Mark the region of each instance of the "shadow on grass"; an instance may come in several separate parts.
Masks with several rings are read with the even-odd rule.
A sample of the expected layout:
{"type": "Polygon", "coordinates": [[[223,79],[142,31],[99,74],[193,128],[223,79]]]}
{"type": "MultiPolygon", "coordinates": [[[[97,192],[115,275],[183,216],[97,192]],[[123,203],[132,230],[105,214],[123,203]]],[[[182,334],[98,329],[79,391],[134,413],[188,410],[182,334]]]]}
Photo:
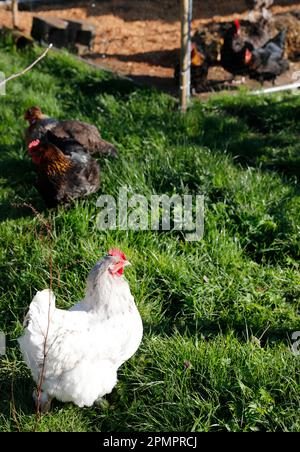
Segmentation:
{"type": "Polygon", "coordinates": [[[227,335],[233,332],[235,337],[239,339],[242,343],[246,343],[255,338],[259,339],[260,347],[283,342],[289,347],[291,337],[293,332],[297,331],[298,325],[297,321],[287,329],[286,326],[280,327],[278,325],[268,327],[267,322],[259,324],[251,319],[243,320],[239,320],[232,318],[227,320],[219,318],[213,321],[204,317],[196,320],[189,320],[189,316],[181,312],[174,313],[173,307],[173,318],[170,313],[166,313],[166,317],[163,321],[156,325],[151,325],[144,321],[144,330],[145,334],[150,333],[157,336],[170,337],[177,333],[184,335],[193,339],[197,338],[207,341],[213,340],[220,335],[227,335]]]}
{"type": "MultiPolygon", "coordinates": [[[[18,424],[13,415],[12,414],[13,410],[16,413],[22,413],[26,415],[31,415],[35,413],[35,408],[32,396],[34,385],[30,378],[26,378],[22,377],[14,378],[13,376],[9,376],[4,381],[2,380],[0,384],[1,397],[0,404],[0,411],[2,415],[11,420],[13,425],[14,423],[13,430],[18,431],[18,424]]],[[[0,364],[1,367],[1,361],[0,364]]]]}
{"type": "MultiPolygon", "coordinates": [[[[247,117],[241,112],[239,116],[243,119],[234,119],[225,112],[225,116],[209,114],[202,118],[201,131],[198,135],[191,136],[187,140],[189,145],[206,146],[216,153],[225,152],[234,158],[234,162],[245,167],[259,167],[263,170],[270,171],[274,171],[284,176],[300,176],[300,151],[299,138],[291,130],[289,136],[287,136],[288,131],[280,133],[285,124],[278,125],[276,130],[268,135],[258,130],[253,130],[254,126],[251,122],[247,122],[247,117]]],[[[266,130],[267,126],[258,121],[258,128],[266,130]]]]}
{"type": "Polygon", "coordinates": [[[95,95],[104,94],[112,95],[116,97],[125,97],[136,91],[136,86],[129,80],[120,78],[113,78],[106,80],[100,80],[96,77],[91,76],[81,81],[76,81],[76,87],[82,94],[86,96],[91,96],[93,99],[95,95]]]}
{"type": "Polygon", "coordinates": [[[300,131],[299,123],[300,119],[300,108],[298,95],[294,95],[296,96],[275,100],[271,97],[262,102],[258,103],[258,99],[254,96],[253,101],[249,102],[250,96],[245,103],[243,101],[239,104],[236,102],[222,102],[221,108],[223,112],[242,120],[246,122],[250,128],[261,133],[269,134],[275,131],[283,131],[283,127],[291,128],[291,125],[294,125],[296,130],[300,131]]]}
{"type": "MultiPolygon", "coordinates": [[[[155,66],[160,66],[166,68],[170,68],[174,69],[175,64],[179,61],[180,49],[164,50],[158,50],[145,52],[141,52],[133,54],[128,55],[112,53],[105,53],[106,57],[112,57],[120,61],[125,62],[133,62],[144,63],[155,66]]],[[[94,53],[87,56],[91,59],[101,58],[103,54],[98,53],[94,53]]]]}
{"type": "Polygon", "coordinates": [[[204,136],[204,140],[211,141],[212,137],[209,130],[222,128],[221,138],[227,140],[227,151],[235,158],[238,163],[254,166],[260,165],[264,169],[269,170],[273,170],[288,176],[300,176],[300,147],[299,143],[300,129],[299,125],[300,117],[300,106],[297,97],[294,95],[294,101],[290,98],[277,101],[271,101],[258,104],[256,100],[251,105],[250,102],[238,104],[236,102],[224,104],[221,107],[222,114],[235,119],[236,125],[231,121],[226,126],[226,118],[215,117],[211,120],[213,124],[206,124],[206,128],[209,132],[204,136]],[[230,130],[232,135],[233,138],[230,137],[230,130]]]}
{"type": "Polygon", "coordinates": [[[14,157],[15,146],[11,145],[3,147],[2,146],[0,158],[0,178],[2,181],[2,187],[5,191],[7,187],[7,192],[0,205],[0,221],[3,221],[7,219],[14,219],[31,216],[32,212],[28,208],[24,208],[20,206],[23,203],[31,203],[39,210],[44,207],[37,192],[33,186],[35,178],[34,170],[32,164],[28,158],[28,160],[18,157],[14,157]]]}

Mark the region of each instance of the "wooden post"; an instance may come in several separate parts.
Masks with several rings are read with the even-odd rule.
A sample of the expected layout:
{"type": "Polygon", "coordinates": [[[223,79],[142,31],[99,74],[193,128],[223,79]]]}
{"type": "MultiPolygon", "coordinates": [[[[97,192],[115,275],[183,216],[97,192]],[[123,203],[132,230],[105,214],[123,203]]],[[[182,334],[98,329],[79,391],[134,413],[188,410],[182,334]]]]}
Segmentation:
{"type": "Polygon", "coordinates": [[[12,0],[12,16],[13,28],[17,28],[18,26],[18,0],[12,0]]]}
{"type": "Polygon", "coordinates": [[[181,111],[184,112],[188,109],[187,108],[190,96],[190,71],[191,49],[191,30],[192,8],[192,0],[181,0],[181,44],[180,79],[180,103],[181,111]]]}

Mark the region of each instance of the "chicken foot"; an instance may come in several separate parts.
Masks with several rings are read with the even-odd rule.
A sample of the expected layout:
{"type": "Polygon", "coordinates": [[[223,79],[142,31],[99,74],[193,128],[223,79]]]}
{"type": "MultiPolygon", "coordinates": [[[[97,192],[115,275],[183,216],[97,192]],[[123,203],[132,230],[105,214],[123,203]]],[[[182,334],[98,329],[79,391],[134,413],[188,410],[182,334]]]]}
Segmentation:
{"type": "Polygon", "coordinates": [[[37,389],[36,388],[33,392],[33,398],[35,402],[36,406],[36,408],[38,408],[41,413],[46,413],[50,411],[52,399],[46,392],[41,391],[40,393],[40,397],[38,397],[37,389]]]}

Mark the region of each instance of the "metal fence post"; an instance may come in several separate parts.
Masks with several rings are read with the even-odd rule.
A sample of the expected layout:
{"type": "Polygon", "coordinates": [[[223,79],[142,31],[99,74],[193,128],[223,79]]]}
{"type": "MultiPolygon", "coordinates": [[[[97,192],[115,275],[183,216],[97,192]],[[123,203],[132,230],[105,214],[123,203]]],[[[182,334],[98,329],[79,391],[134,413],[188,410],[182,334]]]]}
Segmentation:
{"type": "Polygon", "coordinates": [[[191,30],[192,8],[192,0],[181,0],[181,47],[180,70],[180,103],[181,111],[185,112],[190,98],[190,71],[191,49],[191,30]]]}

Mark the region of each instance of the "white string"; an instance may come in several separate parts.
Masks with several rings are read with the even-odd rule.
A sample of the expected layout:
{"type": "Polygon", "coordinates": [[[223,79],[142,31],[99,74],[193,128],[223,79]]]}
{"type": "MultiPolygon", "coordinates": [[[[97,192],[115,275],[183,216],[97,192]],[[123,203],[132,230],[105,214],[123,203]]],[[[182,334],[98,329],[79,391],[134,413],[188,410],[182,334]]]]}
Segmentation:
{"type": "Polygon", "coordinates": [[[32,63],[26,68],[23,70],[15,74],[13,74],[7,78],[1,81],[0,82],[0,88],[3,84],[4,85],[9,81],[13,79],[23,75],[34,67],[40,60],[44,58],[53,45],[54,44],[49,44],[49,45],[45,51],[32,63]]]}

